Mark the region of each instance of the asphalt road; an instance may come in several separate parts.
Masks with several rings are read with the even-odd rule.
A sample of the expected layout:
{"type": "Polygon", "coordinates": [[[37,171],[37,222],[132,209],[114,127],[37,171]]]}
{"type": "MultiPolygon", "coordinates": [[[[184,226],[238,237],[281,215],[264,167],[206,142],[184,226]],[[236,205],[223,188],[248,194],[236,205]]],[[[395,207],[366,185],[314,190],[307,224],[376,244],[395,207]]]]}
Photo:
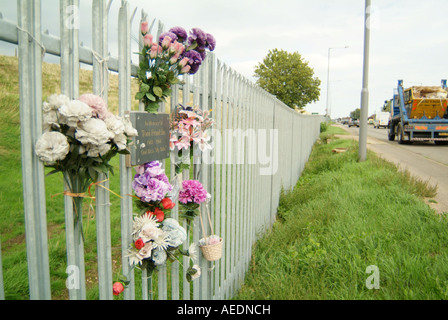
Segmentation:
{"type": "MultiPolygon", "coordinates": [[[[438,185],[438,194],[434,199],[437,203],[429,203],[438,213],[448,213],[448,146],[437,146],[433,143],[427,142],[417,142],[407,145],[399,145],[397,141],[388,141],[387,134],[388,129],[376,129],[369,125],[368,130],[367,148],[371,150],[383,158],[394,163],[402,169],[406,169],[415,176],[434,185],[438,185]]],[[[339,125],[349,133],[353,139],[358,139],[359,135],[359,128],[339,125]]]]}

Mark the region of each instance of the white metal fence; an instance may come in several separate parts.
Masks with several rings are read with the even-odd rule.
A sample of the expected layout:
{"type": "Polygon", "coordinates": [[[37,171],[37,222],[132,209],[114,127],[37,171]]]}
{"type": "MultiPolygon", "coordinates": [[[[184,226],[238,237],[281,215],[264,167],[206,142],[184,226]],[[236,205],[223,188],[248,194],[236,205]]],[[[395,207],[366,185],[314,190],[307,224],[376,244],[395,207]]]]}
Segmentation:
{"type": "MultiPolygon", "coordinates": [[[[212,133],[214,149],[208,162],[195,159],[195,167],[201,171],[200,179],[205,187],[212,195],[210,210],[215,232],[224,238],[224,253],[222,259],[214,263],[201,259],[202,276],[191,284],[183,280],[187,268],[176,262],[159,269],[156,284],[142,280],[142,299],[150,298],[148,285],[157,286],[157,299],[228,299],[234,295],[243,281],[250,262],[252,247],[260,234],[271,226],[275,219],[281,188],[290,189],[296,184],[319,132],[322,117],[300,115],[238,74],[212,54],[208,54],[207,59],[196,75],[184,77],[185,84],[175,86],[169,106],[162,105],[160,110],[168,112],[181,103],[213,110],[212,115],[216,123],[212,133]]],[[[42,54],[47,53],[61,57],[61,92],[73,99],[79,97],[79,62],[93,65],[93,93],[102,96],[106,101],[109,71],[119,72],[119,116],[131,110],[131,77],[136,74],[137,67],[131,63],[131,24],[136,11],[131,12],[127,1],[121,0],[117,26],[120,46],[118,58],[108,57],[108,21],[116,19],[109,16],[110,1],[92,1],[92,49],[79,45],[79,30],[66,25],[71,13],[69,7],[79,7],[79,0],[60,0],[60,38],[41,31],[41,1],[17,0],[18,20],[16,24],[0,17],[0,40],[18,45],[19,58],[21,142],[23,186],[30,299],[52,299],[48,253],[44,169],[34,152],[35,141],[41,135],[42,75],[42,54]]],[[[106,205],[96,205],[99,299],[112,299],[112,279],[110,207],[106,205]]],[[[79,266],[81,282],[80,288],[69,288],[69,299],[86,299],[83,243],[79,240],[73,217],[72,199],[65,195],[65,210],[67,253],[67,266],[79,266]]],[[[136,299],[135,271],[129,269],[126,252],[131,242],[132,215],[133,211],[131,197],[123,196],[121,203],[122,274],[130,275],[131,284],[124,292],[124,299],[136,299]]],[[[120,195],[132,194],[131,184],[133,173],[120,155],[120,195]]],[[[97,203],[109,203],[109,191],[99,187],[96,191],[97,203]]],[[[0,300],[5,297],[0,254],[0,300]]],[[[193,237],[196,243],[200,237],[200,229],[196,220],[193,237]]],[[[142,20],[147,20],[146,14],[142,11],[142,20]]],[[[159,35],[164,26],[159,23],[159,35]]]]}

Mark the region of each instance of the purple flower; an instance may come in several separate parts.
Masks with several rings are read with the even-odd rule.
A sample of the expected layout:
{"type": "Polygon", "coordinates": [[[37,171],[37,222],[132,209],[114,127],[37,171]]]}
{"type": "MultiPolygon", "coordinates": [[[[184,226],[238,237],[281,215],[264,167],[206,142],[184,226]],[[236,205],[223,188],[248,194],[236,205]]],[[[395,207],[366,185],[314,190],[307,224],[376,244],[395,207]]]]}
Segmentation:
{"type": "Polygon", "coordinates": [[[186,51],[185,56],[189,59],[188,64],[189,66],[190,64],[191,69],[189,73],[191,74],[195,74],[198,70],[200,65],[202,64],[202,60],[201,56],[198,52],[194,50],[191,50],[187,52],[186,51]]]}
{"type": "Polygon", "coordinates": [[[172,32],[168,31],[169,32],[165,32],[160,35],[159,40],[159,45],[161,45],[164,38],[167,36],[171,38],[171,43],[177,40],[178,38],[176,34],[172,32]]]}
{"type": "Polygon", "coordinates": [[[207,34],[199,28],[193,28],[190,32],[190,37],[188,38],[189,42],[190,45],[194,43],[195,42],[197,43],[198,47],[202,48],[206,46],[207,40],[207,34]]]}
{"type": "Polygon", "coordinates": [[[179,193],[179,202],[186,204],[190,202],[195,202],[193,203],[199,204],[207,200],[207,191],[205,190],[200,182],[196,180],[186,180],[182,182],[182,189],[179,193]]]}
{"type": "Polygon", "coordinates": [[[207,43],[206,45],[209,50],[212,51],[215,49],[216,45],[216,41],[214,37],[213,36],[213,35],[207,33],[207,43]]]}
{"type": "Polygon", "coordinates": [[[170,29],[169,31],[177,36],[177,41],[180,42],[184,42],[187,38],[187,33],[184,28],[178,26],[170,29]]]}
{"type": "Polygon", "coordinates": [[[137,167],[136,168],[137,173],[134,177],[132,184],[132,188],[134,189],[136,196],[140,198],[140,200],[144,202],[159,201],[163,199],[169,191],[172,191],[173,187],[169,182],[168,178],[161,167],[161,163],[157,161],[153,161],[137,167]]]}

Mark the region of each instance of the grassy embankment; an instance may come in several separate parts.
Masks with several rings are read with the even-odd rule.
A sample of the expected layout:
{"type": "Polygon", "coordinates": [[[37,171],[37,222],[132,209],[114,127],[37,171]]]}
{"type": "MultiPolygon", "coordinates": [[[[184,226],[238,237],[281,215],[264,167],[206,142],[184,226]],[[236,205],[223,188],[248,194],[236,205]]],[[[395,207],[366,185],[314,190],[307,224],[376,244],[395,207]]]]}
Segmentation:
{"type": "MultiPolygon", "coordinates": [[[[249,273],[237,299],[295,299],[299,300],[318,299],[448,299],[448,220],[438,215],[425,204],[422,198],[435,196],[436,191],[426,183],[412,177],[406,172],[399,172],[395,166],[369,153],[367,162],[358,162],[358,143],[350,140],[331,139],[329,143],[316,144],[303,174],[293,191],[282,194],[277,221],[271,231],[258,242],[255,248],[249,273]],[[379,276],[379,289],[372,288],[371,284],[375,284],[373,276],[379,276]],[[336,148],[348,148],[347,152],[338,154],[331,152],[336,148]],[[370,266],[376,266],[379,273],[375,274],[366,268],[370,266]]],[[[322,134],[325,142],[330,133],[341,133],[338,128],[330,127],[328,132],[322,134]]]]}

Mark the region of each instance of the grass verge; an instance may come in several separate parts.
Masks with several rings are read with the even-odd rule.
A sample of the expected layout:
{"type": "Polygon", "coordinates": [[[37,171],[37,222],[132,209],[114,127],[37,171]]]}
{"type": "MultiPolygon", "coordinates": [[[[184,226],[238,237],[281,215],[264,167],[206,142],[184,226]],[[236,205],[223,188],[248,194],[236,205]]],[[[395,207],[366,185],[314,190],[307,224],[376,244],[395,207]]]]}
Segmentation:
{"type": "Polygon", "coordinates": [[[424,183],[397,169],[394,165],[381,159],[370,153],[366,162],[357,162],[357,141],[332,139],[329,143],[316,144],[303,174],[294,190],[287,194],[282,194],[278,211],[278,219],[270,232],[257,242],[250,267],[243,286],[235,299],[282,300],[359,300],[448,299],[448,222],[445,216],[439,216],[426,205],[422,198],[433,192],[424,183]],[[346,153],[332,153],[334,148],[348,148],[346,153]],[[375,266],[378,273],[374,274],[368,266],[375,266]],[[379,289],[372,288],[371,284],[379,284],[379,289]]]}

